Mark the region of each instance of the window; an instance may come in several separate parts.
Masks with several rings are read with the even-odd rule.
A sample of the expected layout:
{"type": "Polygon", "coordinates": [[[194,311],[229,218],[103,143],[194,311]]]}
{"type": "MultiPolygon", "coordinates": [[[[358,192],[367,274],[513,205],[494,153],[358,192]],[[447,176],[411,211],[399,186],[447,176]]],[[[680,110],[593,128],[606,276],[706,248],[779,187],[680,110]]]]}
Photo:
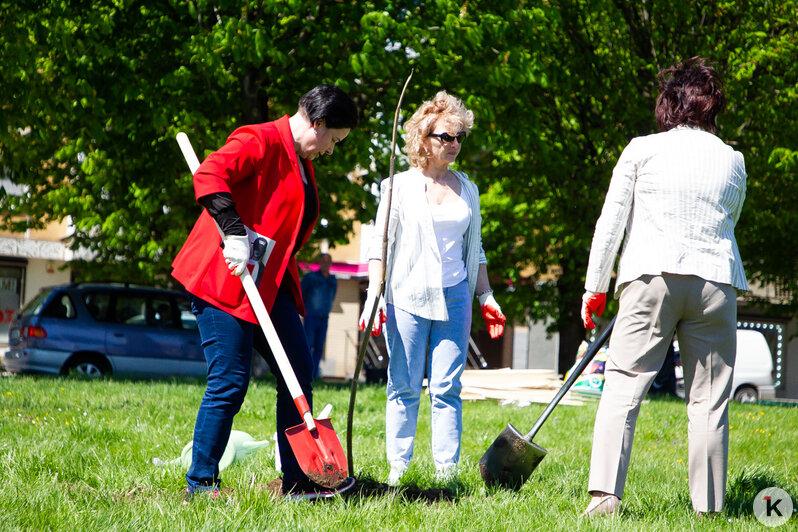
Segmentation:
{"type": "Polygon", "coordinates": [[[183,329],[192,330],[198,330],[198,327],[196,317],[191,310],[190,301],[184,297],[177,297],[177,305],[179,313],[181,325],[183,329]]]}
{"type": "Polygon", "coordinates": [[[60,294],[56,294],[53,299],[42,312],[42,317],[69,319],[74,319],[76,314],[74,306],[71,300],[67,294],[62,293],[60,294]]]}
{"type": "Polygon", "coordinates": [[[109,311],[111,307],[111,294],[107,292],[88,292],[83,294],[83,300],[92,317],[98,321],[109,321],[109,311]]]}
{"type": "Polygon", "coordinates": [[[38,315],[43,309],[43,304],[45,300],[52,290],[51,288],[47,288],[41,290],[21,311],[21,315],[38,315]]]}
{"type": "Polygon", "coordinates": [[[147,307],[147,301],[146,297],[142,295],[124,294],[118,294],[116,298],[116,305],[114,317],[114,321],[118,323],[132,325],[147,325],[146,311],[147,307]]]}
{"type": "Polygon", "coordinates": [[[10,326],[15,314],[20,308],[22,301],[21,297],[24,268],[10,265],[0,265],[0,336],[7,339],[10,326]]]}
{"type": "Polygon", "coordinates": [[[148,318],[147,321],[148,325],[152,325],[167,328],[179,328],[173,312],[171,301],[167,296],[155,296],[149,301],[150,308],[147,314],[148,318]]]}
{"type": "MultiPolygon", "coordinates": [[[[164,328],[181,328],[173,304],[172,298],[168,295],[141,293],[116,293],[115,308],[113,321],[124,324],[164,328]]],[[[101,308],[103,302],[99,298],[96,298],[101,308]]]]}

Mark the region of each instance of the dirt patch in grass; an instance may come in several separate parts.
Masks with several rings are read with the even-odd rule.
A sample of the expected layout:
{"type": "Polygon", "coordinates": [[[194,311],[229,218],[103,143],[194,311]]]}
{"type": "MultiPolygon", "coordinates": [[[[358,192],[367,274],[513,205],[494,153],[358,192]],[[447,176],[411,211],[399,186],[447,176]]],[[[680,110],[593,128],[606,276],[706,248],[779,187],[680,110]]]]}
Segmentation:
{"type": "Polygon", "coordinates": [[[457,494],[449,489],[441,488],[430,488],[424,489],[409,485],[397,486],[391,486],[387,484],[378,482],[368,478],[357,479],[355,486],[343,494],[344,497],[351,497],[355,496],[368,497],[395,496],[410,502],[418,501],[427,503],[452,502],[458,498],[457,494]]]}
{"type": "MultiPolygon", "coordinates": [[[[429,504],[443,502],[453,502],[459,497],[454,491],[443,488],[421,488],[409,485],[397,486],[391,486],[387,484],[375,481],[369,478],[357,478],[354,486],[340,495],[344,498],[363,497],[369,498],[389,496],[394,497],[399,497],[406,501],[411,502],[419,501],[429,504]]],[[[282,498],[282,480],[278,477],[267,484],[266,489],[270,495],[276,498],[282,498]]]]}

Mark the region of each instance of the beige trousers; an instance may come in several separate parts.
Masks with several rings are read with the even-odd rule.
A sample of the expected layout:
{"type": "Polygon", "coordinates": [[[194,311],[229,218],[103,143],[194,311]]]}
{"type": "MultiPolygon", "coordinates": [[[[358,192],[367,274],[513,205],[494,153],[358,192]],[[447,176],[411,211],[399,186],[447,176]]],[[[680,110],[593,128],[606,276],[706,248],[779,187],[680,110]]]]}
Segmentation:
{"type": "Polygon", "coordinates": [[[605,368],[605,382],[596,417],[588,489],[622,496],[628,470],[636,422],[641,402],[662,365],[673,334],[677,333],[684,375],[688,420],[689,481],[691,497],[695,511],[718,511],[723,508],[727,476],[728,442],[728,406],[736,347],[736,291],[729,285],[710,282],[694,276],[664,274],[657,276],[644,276],[627,284],[621,293],[619,312],[609,345],[609,356],[605,368]]]}

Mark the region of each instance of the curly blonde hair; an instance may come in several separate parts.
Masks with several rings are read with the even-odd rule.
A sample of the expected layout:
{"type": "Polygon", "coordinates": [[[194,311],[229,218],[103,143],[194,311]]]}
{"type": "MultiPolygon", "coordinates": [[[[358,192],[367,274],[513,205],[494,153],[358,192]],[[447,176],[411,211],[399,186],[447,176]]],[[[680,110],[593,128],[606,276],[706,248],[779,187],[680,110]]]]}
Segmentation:
{"type": "Polygon", "coordinates": [[[443,91],[439,91],[433,99],[422,103],[405,125],[406,136],[404,150],[409,158],[411,166],[424,168],[427,164],[431,155],[424,149],[424,141],[431,132],[438,120],[443,119],[456,126],[458,130],[449,132],[455,134],[462,131],[469,132],[474,124],[474,115],[472,111],[468,110],[460,99],[443,91]]]}

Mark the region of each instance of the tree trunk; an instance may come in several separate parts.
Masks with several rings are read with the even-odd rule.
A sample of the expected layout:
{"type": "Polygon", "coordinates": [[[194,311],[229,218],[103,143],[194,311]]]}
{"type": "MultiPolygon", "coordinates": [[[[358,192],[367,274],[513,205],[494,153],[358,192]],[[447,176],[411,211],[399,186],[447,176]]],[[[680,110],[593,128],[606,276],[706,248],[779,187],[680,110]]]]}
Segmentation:
{"type": "MultiPolygon", "coordinates": [[[[574,363],[577,351],[580,344],[585,338],[585,330],[582,324],[580,316],[577,313],[564,320],[560,320],[558,324],[559,338],[558,374],[565,374],[574,363]]],[[[578,309],[581,302],[581,298],[571,298],[568,305],[578,309]]]]}
{"type": "Polygon", "coordinates": [[[558,280],[559,302],[559,318],[557,323],[559,335],[558,373],[563,374],[573,365],[578,347],[585,337],[585,330],[582,323],[580,314],[581,306],[581,298],[583,293],[584,279],[581,272],[583,272],[581,261],[575,261],[574,270],[564,270],[558,280]]]}
{"type": "Polygon", "coordinates": [[[268,119],[268,104],[265,92],[262,88],[264,81],[262,72],[258,69],[250,69],[248,73],[241,79],[242,111],[244,124],[252,124],[266,122],[268,119]]]}

